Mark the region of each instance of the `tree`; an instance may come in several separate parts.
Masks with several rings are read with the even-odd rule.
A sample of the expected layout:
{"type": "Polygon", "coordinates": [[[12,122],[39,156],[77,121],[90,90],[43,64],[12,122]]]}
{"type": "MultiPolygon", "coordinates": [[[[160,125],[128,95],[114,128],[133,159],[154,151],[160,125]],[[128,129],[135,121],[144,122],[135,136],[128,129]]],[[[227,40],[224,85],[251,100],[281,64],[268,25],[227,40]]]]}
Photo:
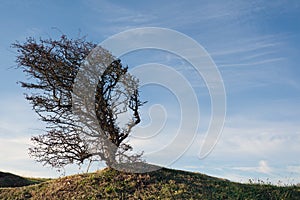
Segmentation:
{"type": "Polygon", "coordinates": [[[128,68],[122,65],[121,60],[117,59],[106,50],[82,38],[72,40],[63,35],[59,40],[45,39],[36,40],[29,37],[24,44],[17,42],[12,45],[18,52],[16,61],[18,65],[28,77],[28,82],[20,82],[22,87],[31,91],[26,97],[41,120],[47,123],[47,132],[31,138],[34,144],[29,150],[30,155],[40,162],[59,168],[72,163],[83,164],[85,160],[94,161],[104,161],[110,167],[120,163],[141,161],[141,154],[128,153],[133,149],[127,140],[134,126],[140,123],[139,107],[146,103],[139,100],[138,80],[128,72],[128,68]],[[128,116],[128,111],[132,117],[125,123],[119,119],[128,116]]]}

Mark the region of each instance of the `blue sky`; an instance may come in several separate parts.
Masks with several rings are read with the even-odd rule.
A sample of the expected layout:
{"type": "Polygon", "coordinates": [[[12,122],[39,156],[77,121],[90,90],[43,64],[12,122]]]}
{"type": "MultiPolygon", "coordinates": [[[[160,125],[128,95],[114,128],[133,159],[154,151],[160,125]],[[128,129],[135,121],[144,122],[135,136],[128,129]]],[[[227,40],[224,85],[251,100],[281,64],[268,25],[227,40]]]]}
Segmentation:
{"type": "MultiPolygon", "coordinates": [[[[58,176],[56,172],[32,161],[27,154],[30,136],[40,134],[45,126],[37,120],[37,116],[24,99],[24,92],[16,82],[25,78],[21,71],[15,69],[15,51],[9,47],[15,40],[23,42],[27,36],[56,38],[62,33],[72,37],[87,35],[87,39],[99,43],[111,35],[133,28],[154,26],[173,29],[183,33],[195,40],[205,48],[216,64],[222,76],[226,90],[227,104],[227,113],[223,132],[217,145],[209,156],[202,160],[197,157],[210,115],[209,95],[202,79],[195,76],[193,71],[186,70],[184,61],[166,53],[155,51],[143,51],[124,56],[123,61],[130,66],[136,66],[144,63],[155,62],[172,66],[183,74],[196,88],[202,117],[198,132],[193,144],[186,153],[169,167],[200,172],[237,181],[246,181],[250,178],[269,179],[274,182],[280,180],[286,183],[300,183],[300,162],[299,158],[300,148],[300,77],[300,3],[296,1],[233,1],[156,1],[71,1],[53,1],[46,3],[39,1],[22,1],[13,0],[0,3],[1,36],[0,41],[0,86],[1,94],[0,105],[0,170],[12,172],[28,176],[58,176]]],[[[174,109],[177,105],[171,94],[161,88],[144,87],[141,92],[149,103],[145,107],[144,124],[151,122],[146,110],[154,105],[153,122],[161,118],[167,115],[166,128],[161,133],[171,132],[176,129],[176,123],[178,111],[174,109]]],[[[160,142],[153,144],[141,143],[144,148],[160,148],[160,142]]],[[[67,173],[75,173],[77,168],[71,167],[67,173]]],[[[154,130],[155,126],[149,126],[148,133],[154,130]]],[[[96,164],[95,168],[103,166],[96,164]]]]}

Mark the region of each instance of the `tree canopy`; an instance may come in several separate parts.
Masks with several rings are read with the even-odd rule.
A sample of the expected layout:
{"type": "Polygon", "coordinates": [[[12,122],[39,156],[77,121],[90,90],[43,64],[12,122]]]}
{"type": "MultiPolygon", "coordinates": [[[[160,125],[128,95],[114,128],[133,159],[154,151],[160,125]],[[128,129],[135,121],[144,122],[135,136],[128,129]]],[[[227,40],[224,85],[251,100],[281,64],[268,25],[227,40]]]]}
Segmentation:
{"type": "Polygon", "coordinates": [[[29,38],[23,43],[16,42],[12,46],[17,49],[17,57],[16,61],[18,65],[28,77],[27,82],[20,82],[22,87],[29,90],[25,95],[26,99],[30,102],[34,111],[38,114],[39,118],[47,124],[47,132],[31,138],[34,146],[29,149],[29,153],[39,162],[59,168],[72,163],[83,164],[85,160],[94,161],[104,161],[109,167],[121,163],[140,161],[142,153],[130,153],[132,147],[127,141],[133,127],[140,123],[139,109],[145,102],[141,101],[139,95],[138,80],[128,72],[128,67],[123,66],[120,59],[116,58],[103,48],[91,42],[87,42],[85,38],[70,39],[63,35],[58,40],[29,38]],[[128,112],[131,116],[125,123],[123,117],[128,117],[128,112]]]}

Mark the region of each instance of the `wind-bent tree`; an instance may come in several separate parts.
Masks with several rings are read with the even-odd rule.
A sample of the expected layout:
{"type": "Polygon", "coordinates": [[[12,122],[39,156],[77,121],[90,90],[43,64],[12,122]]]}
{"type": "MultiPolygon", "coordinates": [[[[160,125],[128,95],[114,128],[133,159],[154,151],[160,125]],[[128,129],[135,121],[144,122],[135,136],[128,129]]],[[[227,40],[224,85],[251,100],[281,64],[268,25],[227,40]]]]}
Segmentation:
{"type": "Polygon", "coordinates": [[[108,166],[112,166],[121,163],[141,161],[141,154],[128,153],[132,149],[127,140],[132,128],[140,122],[139,109],[145,102],[141,102],[139,98],[138,80],[128,73],[128,68],[123,66],[120,60],[115,58],[106,50],[82,38],[73,40],[63,35],[59,40],[45,39],[36,40],[30,37],[22,44],[18,42],[13,44],[18,53],[16,61],[18,65],[28,77],[28,82],[21,82],[21,86],[31,91],[26,97],[32,105],[33,109],[39,116],[41,120],[47,123],[47,132],[31,138],[34,145],[29,152],[37,161],[59,168],[72,163],[81,164],[86,160],[93,161],[105,161],[108,166]],[[133,116],[126,122],[122,121],[129,112],[133,116]]]}

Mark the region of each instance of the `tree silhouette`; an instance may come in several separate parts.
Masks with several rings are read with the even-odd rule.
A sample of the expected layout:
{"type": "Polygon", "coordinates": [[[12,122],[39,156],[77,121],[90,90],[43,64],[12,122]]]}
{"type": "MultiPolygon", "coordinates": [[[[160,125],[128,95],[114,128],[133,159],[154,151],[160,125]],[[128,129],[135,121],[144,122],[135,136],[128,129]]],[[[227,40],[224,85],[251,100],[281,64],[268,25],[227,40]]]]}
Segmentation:
{"type": "Polygon", "coordinates": [[[127,140],[133,127],[140,123],[139,107],[146,103],[139,100],[138,80],[128,72],[128,68],[122,65],[121,60],[117,59],[106,50],[82,38],[76,39],[69,39],[64,35],[58,40],[28,38],[24,44],[17,42],[12,45],[17,51],[17,57],[16,61],[18,65],[28,77],[28,82],[20,82],[22,87],[32,92],[26,94],[26,98],[31,104],[34,110],[39,116],[41,120],[47,123],[47,132],[31,138],[34,145],[28,152],[39,162],[57,168],[61,168],[69,164],[75,163],[81,165],[85,160],[94,161],[105,161],[108,166],[113,166],[121,163],[136,162],[141,160],[142,153],[129,153],[133,149],[127,140]],[[128,121],[120,120],[128,117],[128,113],[132,114],[128,121]]]}

